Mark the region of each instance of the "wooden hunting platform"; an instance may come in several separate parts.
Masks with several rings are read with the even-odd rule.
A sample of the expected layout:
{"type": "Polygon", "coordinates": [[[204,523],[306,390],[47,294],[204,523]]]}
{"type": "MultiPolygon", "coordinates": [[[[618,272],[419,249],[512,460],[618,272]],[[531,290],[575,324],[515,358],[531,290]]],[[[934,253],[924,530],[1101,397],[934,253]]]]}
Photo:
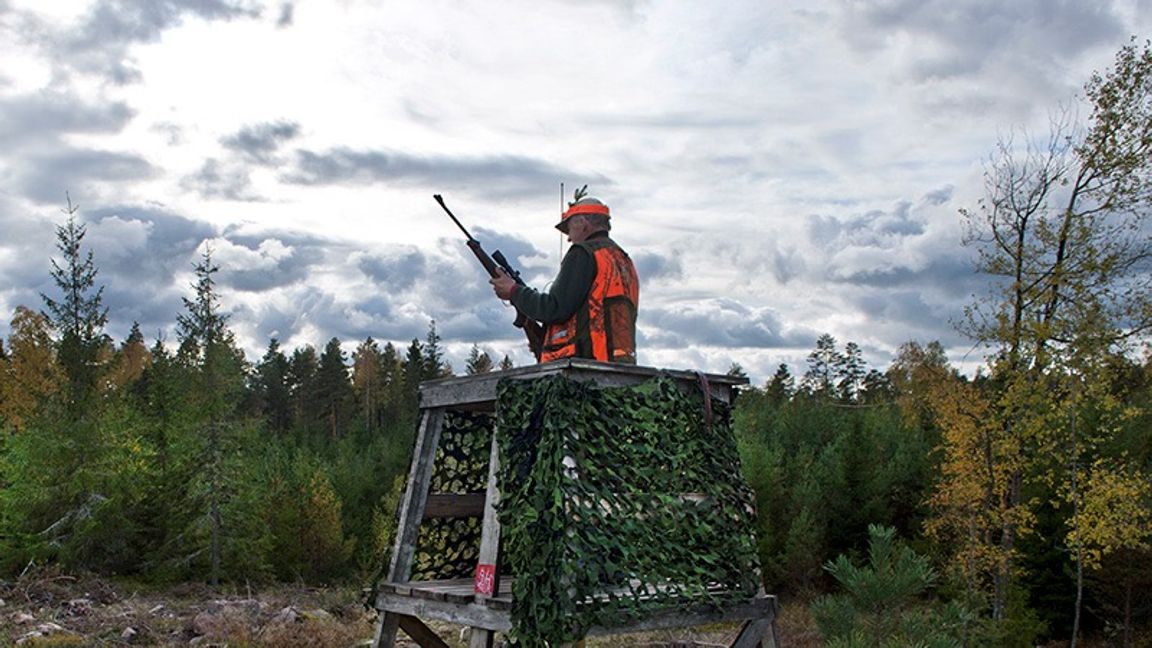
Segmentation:
{"type": "MultiPolygon", "coordinates": [[[[387,579],[378,586],[375,607],[382,613],[374,647],[392,648],[401,629],[423,648],[445,648],[449,646],[421,621],[431,619],[472,627],[470,648],[492,648],[495,634],[508,632],[512,628],[511,613],[513,602],[510,579],[502,579],[498,569],[500,526],[495,510],[501,496],[496,484],[500,458],[494,434],[489,445],[488,474],[486,493],[429,493],[445,414],[450,411],[494,411],[498,384],[503,379],[528,380],[557,375],[603,387],[630,386],[664,375],[672,377],[682,389],[703,389],[712,400],[732,404],[738,385],[748,384],[745,378],[571,359],[491,373],[429,381],[420,385],[421,416],[407,487],[401,502],[394,552],[387,579]],[[483,518],[476,578],[412,581],[411,577],[421,522],[427,518],[474,517],[483,518]]],[[[778,647],[776,598],[761,591],[747,601],[721,608],[691,601],[669,601],[670,607],[645,613],[643,618],[618,627],[591,628],[588,635],[603,635],[744,620],[744,624],[732,648],[778,647]]]]}

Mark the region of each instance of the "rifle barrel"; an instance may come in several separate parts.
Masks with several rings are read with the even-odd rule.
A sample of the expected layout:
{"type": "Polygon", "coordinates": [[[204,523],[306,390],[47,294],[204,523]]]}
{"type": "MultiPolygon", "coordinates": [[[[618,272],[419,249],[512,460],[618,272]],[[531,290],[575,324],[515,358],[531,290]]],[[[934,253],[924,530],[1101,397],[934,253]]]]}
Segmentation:
{"type": "Polygon", "coordinates": [[[469,241],[475,240],[461,223],[446,205],[441,195],[439,194],[434,194],[434,198],[442,208],[450,217],[455,224],[459,227],[469,241]]]}

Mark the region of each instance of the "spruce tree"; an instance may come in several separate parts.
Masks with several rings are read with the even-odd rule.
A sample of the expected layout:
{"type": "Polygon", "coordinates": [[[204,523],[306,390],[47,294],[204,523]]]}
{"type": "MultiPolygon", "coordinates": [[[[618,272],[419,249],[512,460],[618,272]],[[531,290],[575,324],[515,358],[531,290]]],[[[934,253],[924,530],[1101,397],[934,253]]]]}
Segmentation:
{"type": "Polygon", "coordinates": [[[478,345],[474,343],[472,347],[466,363],[466,375],[474,375],[488,373],[492,371],[493,365],[491,358],[487,352],[481,351],[478,345]]]}
{"type": "Polygon", "coordinates": [[[102,371],[99,363],[101,352],[111,341],[103,331],[107,321],[107,309],[102,302],[104,287],[96,285],[97,270],[91,249],[85,252],[81,249],[87,228],[76,220],[77,209],[68,198],[68,206],[64,212],[68,217],[65,223],[56,227],[57,249],[63,257],[62,262],[53,259],[51,276],[60,292],[59,300],[41,293],[50,323],[58,334],[58,357],[67,379],[67,403],[69,415],[77,419],[89,405],[102,371]]]}
{"type": "Polygon", "coordinates": [[[777,405],[786,402],[791,398],[795,391],[795,383],[787,364],[781,363],[778,367],[775,373],[768,383],[765,390],[770,402],[777,405]]]}
{"type": "Polygon", "coordinates": [[[184,298],[185,312],[178,316],[179,360],[190,372],[197,414],[194,437],[187,440],[183,457],[189,476],[187,499],[187,534],[193,541],[193,553],[207,548],[209,556],[208,572],[211,583],[217,584],[226,566],[235,577],[256,575],[262,569],[263,552],[254,548],[261,542],[257,512],[253,509],[251,479],[244,474],[250,468],[244,460],[250,428],[238,417],[237,408],[242,398],[246,371],[244,358],[227,326],[228,315],[221,311],[214,276],[219,270],[208,248],[195,268],[194,299],[184,298]],[[207,547],[195,546],[205,530],[207,547]]]}
{"type": "Polygon", "coordinates": [[[258,396],[260,407],[269,430],[274,436],[283,437],[289,431],[291,422],[289,383],[289,361],[281,350],[278,338],[272,338],[265,354],[256,367],[255,378],[255,388],[258,396]]]}

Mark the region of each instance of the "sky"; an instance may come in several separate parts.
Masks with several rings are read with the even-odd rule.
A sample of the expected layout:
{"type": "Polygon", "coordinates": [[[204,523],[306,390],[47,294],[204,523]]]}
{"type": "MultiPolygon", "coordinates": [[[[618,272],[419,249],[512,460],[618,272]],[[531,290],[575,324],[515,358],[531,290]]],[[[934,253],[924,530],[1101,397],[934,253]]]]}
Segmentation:
{"type": "Polygon", "coordinates": [[[988,288],[963,240],[961,208],[975,208],[984,190],[982,173],[998,138],[1015,131],[1046,134],[1053,111],[1074,104],[1091,72],[1108,70],[1120,46],[1152,36],[1152,0],[719,0],[714,2],[621,0],[299,0],[0,0],[0,337],[6,338],[17,305],[43,310],[42,293],[57,296],[50,274],[58,227],[70,199],[99,273],[111,337],[122,341],[135,321],[148,339],[175,342],[175,320],[192,291],[194,265],[210,250],[223,310],[250,360],[257,361],[274,337],[287,350],[339,338],[349,353],[368,336],[404,348],[434,325],[457,374],[473,346],[519,365],[533,362],[509,308],[493,296],[485,274],[431,195],[439,194],[489,252],[501,250],[533,286],[546,289],[568,244],[552,227],[573,189],[583,185],[612,208],[613,237],[633,256],[641,275],[638,362],[647,366],[725,372],[735,361],[760,385],[784,362],[798,375],[821,333],[859,345],[870,366],[884,370],[905,341],[940,341],[955,365],[972,370],[986,353],[956,331],[965,305],[988,288]]]}

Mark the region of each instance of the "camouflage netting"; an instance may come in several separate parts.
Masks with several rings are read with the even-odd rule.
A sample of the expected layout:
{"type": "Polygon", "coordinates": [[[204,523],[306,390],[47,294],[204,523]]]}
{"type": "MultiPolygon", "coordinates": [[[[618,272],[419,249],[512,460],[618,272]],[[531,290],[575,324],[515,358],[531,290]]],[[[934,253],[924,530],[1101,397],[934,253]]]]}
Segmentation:
{"type": "MultiPolygon", "coordinates": [[[[459,412],[448,412],[445,417],[438,446],[429,493],[482,493],[486,491],[493,419],[490,415],[459,412]]],[[[473,517],[425,519],[421,524],[411,579],[415,581],[443,579],[472,578],[477,564],[483,518],[473,517]]]]}
{"type": "Polygon", "coordinates": [[[522,646],[542,646],[580,639],[591,626],[619,626],[652,612],[710,604],[720,607],[753,598],[761,581],[753,533],[753,495],[742,477],[727,404],[712,401],[713,420],[706,422],[701,391],[683,392],[671,378],[661,377],[634,387],[602,388],[556,376],[530,381],[502,380],[498,390],[496,425],[501,454],[501,545],[505,570],[513,572],[512,636],[522,646]]]}

